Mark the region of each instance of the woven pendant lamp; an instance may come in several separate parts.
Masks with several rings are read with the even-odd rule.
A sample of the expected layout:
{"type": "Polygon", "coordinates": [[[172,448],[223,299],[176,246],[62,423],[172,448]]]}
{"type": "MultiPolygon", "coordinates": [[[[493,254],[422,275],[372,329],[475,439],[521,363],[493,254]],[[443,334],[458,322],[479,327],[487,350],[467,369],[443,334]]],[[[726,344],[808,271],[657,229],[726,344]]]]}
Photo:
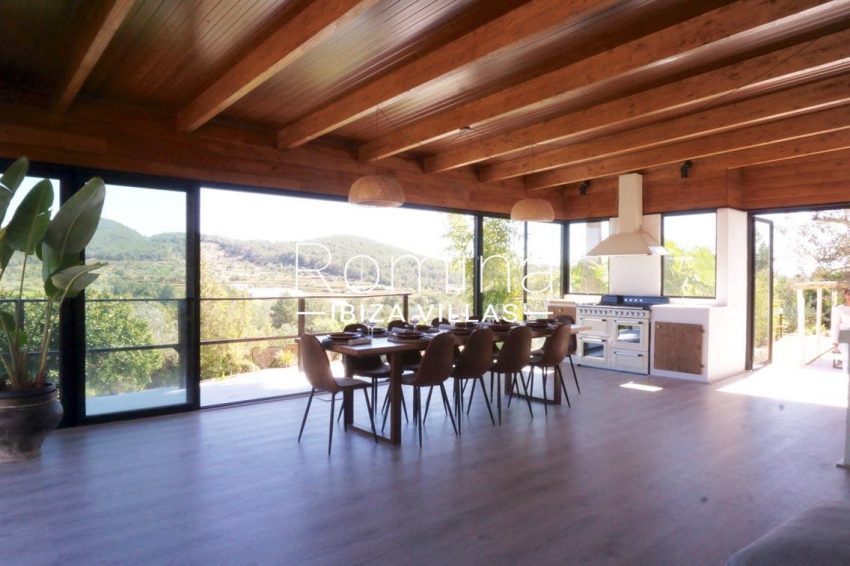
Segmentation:
{"type": "Polygon", "coordinates": [[[405,203],[405,195],[400,183],[393,177],[388,175],[374,174],[361,177],[354,181],[349,192],[349,203],[385,207],[399,207],[405,203]]]}
{"type": "MultiPolygon", "coordinates": [[[[511,220],[517,221],[548,222],[554,221],[554,211],[550,202],[544,199],[538,198],[528,198],[520,200],[514,204],[511,210],[511,220]]],[[[534,152],[535,146],[531,145],[531,176],[534,172],[534,152]]]]}
{"type": "Polygon", "coordinates": [[[547,200],[538,198],[531,198],[527,199],[523,199],[514,204],[511,211],[511,220],[518,221],[549,222],[554,221],[554,211],[552,206],[547,200]]]}

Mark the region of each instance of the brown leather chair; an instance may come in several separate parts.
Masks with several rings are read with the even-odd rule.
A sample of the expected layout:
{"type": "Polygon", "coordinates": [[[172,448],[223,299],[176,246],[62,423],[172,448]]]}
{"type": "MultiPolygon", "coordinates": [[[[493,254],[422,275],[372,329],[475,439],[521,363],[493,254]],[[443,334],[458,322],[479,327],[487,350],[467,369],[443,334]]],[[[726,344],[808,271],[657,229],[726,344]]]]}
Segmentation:
{"type": "Polygon", "coordinates": [[[359,389],[363,390],[375,442],[378,442],[377,433],[375,428],[373,412],[369,402],[369,397],[366,391],[369,385],[367,382],[349,378],[337,378],[333,376],[327,354],[318,339],[314,335],[304,334],[299,337],[300,351],[300,357],[305,374],[312,387],[303,418],[298,438],[300,442],[314,395],[317,391],[330,393],[332,397],[331,402],[328,452],[330,454],[332,444],[336,395],[341,392],[345,395],[352,395],[353,391],[359,389]]]}
{"type": "Polygon", "coordinates": [[[415,423],[418,427],[419,443],[422,447],[422,438],[423,418],[421,398],[421,388],[426,387],[439,387],[442,395],[443,401],[455,432],[458,433],[454,418],[450,408],[444,382],[449,378],[453,368],[455,338],[452,333],[444,333],[433,336],[424,353],[419,367],[414,373],[407,373],[402,376],[402,384],[414,387],[413,414],[415,423]]]}
{"type": "Polygon", "coordinates": [[[539,367],[542,371],[544,407],[545,413],[548,414],[548,403],[546,386],[548,377],[548,370],[552,369],[559,380],[569,407],[570,400],[564,383],[560,365],[568,355],[572,336],[570,325],[562,324],[555,328],[552,334],[546,340],[540,352],[532,354],[530,358],[531,373],[529,379],[533,381],[534,369],[539,367]]]}
{"type": "Polygon", "coordinates": [[[482,391],[492,424],[496,424],[482,376],[492,367],[493,344],[495,339],[493,331],[488,328],[479,328],[471,333],[451,373],[451,377],[454,378],[456,410],[458,417],[458,431],[462,431],[463,392],[466,381],[472,380],[472,387],[467,410],[468,415],[474,395],[476,383],[480,383],[482,391]]]}
{"type": "MultiPolygon", "coordinates": [[[[521,382],[528,405],[528,409],[533,418],[533,413],[526,383],[522,378],[522,370],[528,365],[530,356],[532,335],[531,329],[526,326],[518,326],[510,329],[496,360],[491,369],[491,398],[493,389],[493,375],[497,375],[496,392],[499,420],[501,424],[501,375],[511,376],[518,391],[521,382]]],[[[508,407],[514,390],[512,386],[508,407]]]]}

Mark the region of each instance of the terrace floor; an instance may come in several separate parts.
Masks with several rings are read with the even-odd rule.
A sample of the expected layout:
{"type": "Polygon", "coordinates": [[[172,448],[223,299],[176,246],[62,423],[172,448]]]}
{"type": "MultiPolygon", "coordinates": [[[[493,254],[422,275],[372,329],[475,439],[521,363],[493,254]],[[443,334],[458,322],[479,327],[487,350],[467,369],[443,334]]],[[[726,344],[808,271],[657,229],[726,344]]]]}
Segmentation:
{"type": "Polygon", "coordinates": [[[47,439],[41,460],[0,467],[1,499],[0,562],[12,564],[97,563],[408,564],[719,564],[739,548],[793,514],[820,501],[850,501],[850,474],[834,466],[842,454],[845,410],[829,404],[757,396],[734,390],[736,385],[764,374],[760,372],[709,385],[580,368],[583,394],[570,387],[573,406],[551,408],[547,418],[538,404],[532,419],[524,405],[510,407],[500,428],[491,426],[482,405],[476,402],[459,439],[439,410],[429,415],[421,451],[412,426],[404,425],[404,444],[397,449],[336,428],[332,455],[327,454],[328,403],[315,403],[301,444],[296,439],[305,400],[301,398],[58,431],[47,439]],[[663,387],[656,393],[619,387],[629,381],[663,387]]]}

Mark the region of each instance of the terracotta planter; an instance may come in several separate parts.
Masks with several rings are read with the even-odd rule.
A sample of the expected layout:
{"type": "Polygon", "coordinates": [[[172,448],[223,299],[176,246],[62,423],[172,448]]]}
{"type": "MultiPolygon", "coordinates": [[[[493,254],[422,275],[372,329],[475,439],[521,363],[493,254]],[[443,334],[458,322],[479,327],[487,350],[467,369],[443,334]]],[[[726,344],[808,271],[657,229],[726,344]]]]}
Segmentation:
{"type": "Polygon", "coordinates": [[[0,391],[0,462],[17,462],[39,457],[44,438],[56,427],[60,421],[63,413],[62,407],[58,399],[58,391],[55,385],[50,384],[39,390],[29,391],[0,391]]]}

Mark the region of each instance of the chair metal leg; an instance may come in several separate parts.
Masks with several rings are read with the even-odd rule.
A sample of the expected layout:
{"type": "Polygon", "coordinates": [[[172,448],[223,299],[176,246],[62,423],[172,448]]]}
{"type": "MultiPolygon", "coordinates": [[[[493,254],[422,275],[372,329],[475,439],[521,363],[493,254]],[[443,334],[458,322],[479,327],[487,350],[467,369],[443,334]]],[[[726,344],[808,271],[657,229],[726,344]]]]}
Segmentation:
{"type": "Polygon", "coordinates": [[[533,419],[533,412],[531,404],[531,398],[529,394],[528,387],[526,381],[522,378],[522,374],[520,371],[520,381],[522,381],[523,388],[527,403],[530,414],[533,419]]]}
{"type": "Polygon", "coordinates": [[[562,389],[569,408],[571,407],[569,396],[567,392],[563,378],[563,374],[560,366],[556,366],[556,372],[557,372],[562,389]]]}
{"type": "Polygon", "coordinates": [[[341,405],[339,410],[337,414],[337,423],[339,422],[343,414],[344,405],[345,404],[341,405]]]}
{"type": "Polygon", "coordinates": [[[498,402],[497,400],[498,414],[498,418],[499,424],[501,427],[502,417],[502,394],[501,377],[501,373],[496,376],[496,391],[498,402]]]}
{"type": "Polygon", "coordinates": [[[300,430],[298,437],[298,442],[300,442],[306,422],[307,418],[316,389],[312,387],[311,391],[306,408],[304,413],[300,430]]]}
{"type": "Polygon", "coordinates": [[[548,417],[548,402],[546,386],[547,386],[547,374],[548,368],[544,367],[542,369],[542,383],[543,387],[544,409],[544,414],[548,417]]]}
{"type": "Polygon", "coordinates": [[[330,418],[329,430],[329,434],[328,455],[330,455],[331,451],[333,433],[334,425],[335,401],[336,397],[336,393],[333,393],[332,396],[330,418]]]}
{"type": "Polygon", "coordinates": [[[422,444],[422,431],[423,425],[422,421],[421,400],[421,388],[417,386],[418,387],[414,387],[414,411],[418,420],[418,425],[419,445],[421,450],[422,444]]]}
{"type": "Polygon", "coordinates": [[[530,368],[528,381],[526,385],[530,384],[530,387],[528,389],[530,394],[533,396],[534,386],[534,374],[535,366],[531,366],[530,368]]]}
{"type": "Polygon", "coordinates": [[[466,414],[469,415],[471,407],[473,397],[475,392],[476,386],[476,381],[478,380],[472,380],[472,387],[469,399],[468,401],[466,414]]]}
{"type": "Polygon", "coordinates": [[[372,409],[372,406],[369,401],[369,396],[365,388],[363,388],[364,397],[366,401],[367,409],[369,415],[371,427],[373,432],[373,436],[376,443],[378,443],[378,439],[374,419],[374,413],[372,409]]]}
{"type": "Polygon", "coordinates": [[[450,419],[453,428],[456,435],[460,435],[454,419],[449,402],[448,396],[444,386],[444,384],[440,384],[440,388],[445,408],[450,419]]]}
{"type": "Polygon", "coordinates": [[[573,361],[572,357],[573,356],[569,355],[567,356],[570,362],[571,368],[574,378],[575,383],[577,387],[578,392],[580,395],[580,388],[575,367],[573,361]]]}
{"type": "Polygon", "coordinates": [[[491,407],[490,400],[487,395],[485,386],[484,385],[483,376],[481,376],[477,379],[480,381],[482,388],[482,393],[484,397],[485,401],[492,424],[494,427],[496,424],[495,419],[491,407]]]}
{"type": "Polygon", "coordinates": [[[428,396],[427,395],[425,410],[423,418],[423,422],[427,421],[427,417],[429,410],[433,391],[433,387],[432,385],[429,389],[428,396]]]}
{"type": "Polygon", "coordinates": [[[455,410],[454,412],[457,417],[456,421],[458,434],[462,434],[462,426],[463,404],[463,393],[460,379],[454,379],[455,397],[455,410]]]}
{"type": "Polygon", "coordinates": [[[509,392],[509,396],[507,406],[509,408],[512,400],[514,388],[515,387],[517,386],[516,382],[516,378],[514,373],[510,373],[512,381],[511,386],[509,392]]]}

